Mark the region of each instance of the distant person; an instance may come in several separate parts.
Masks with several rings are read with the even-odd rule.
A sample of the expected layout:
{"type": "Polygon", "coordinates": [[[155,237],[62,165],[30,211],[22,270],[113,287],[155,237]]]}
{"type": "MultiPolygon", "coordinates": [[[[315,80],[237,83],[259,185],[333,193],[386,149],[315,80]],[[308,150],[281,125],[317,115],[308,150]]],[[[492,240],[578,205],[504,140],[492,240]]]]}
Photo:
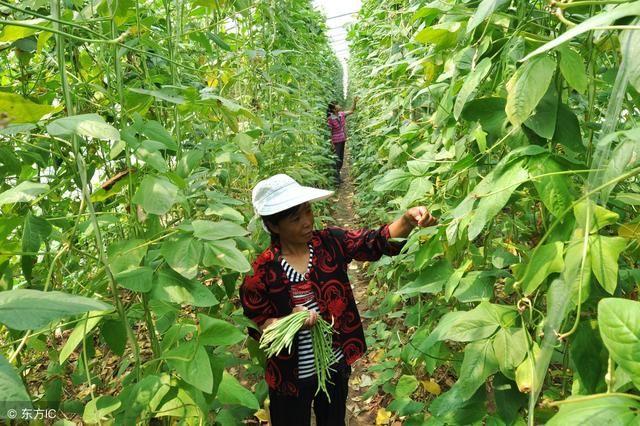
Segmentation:
{"type": "Polygon", "coordinates": [[[334,151],[338,158],[336,165],[336,178],[338,183],[341,183],[340,171],[343,165],[345,144],[347,139],[346,126],[346,117],[352,114],[356,109],[357,102],[360,98],[356,96],[354,98],[351,110],[347,111],[343,111],[341,105],[335,101],[328,104],[327,113],[327,123],[331,131],[331,140],[334,151]]]}

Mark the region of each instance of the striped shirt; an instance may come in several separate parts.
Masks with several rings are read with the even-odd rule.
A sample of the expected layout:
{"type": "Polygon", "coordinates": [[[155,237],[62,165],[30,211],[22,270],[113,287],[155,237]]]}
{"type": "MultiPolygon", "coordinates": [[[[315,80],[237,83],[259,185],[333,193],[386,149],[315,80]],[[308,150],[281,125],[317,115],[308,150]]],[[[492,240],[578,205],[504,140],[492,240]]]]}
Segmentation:
{"type": "MultiPolygon", "coordinates": [[[[294,306],[303,306],[319,314],[319,307],[311,287],[306,278],[312,266],[313,254],[314,252],[312,247],[309,243],[309,259],[306,272],[302,274],[297,271],[281,256],[280,261],[288,279],[291,283],[291,293],[294,306]]],[[[312,343],[311,329],[303,329],[298,332],[298,378],[303,379],[315,376],[314,354],[312,343]]],[[[334,350],[336,362],[341,360],[344,356],[340,347],[334,350]]]]}
{"type": "Polygon", "coordinates": [[[337,115],[333,114],[329,115],[327,119],[327,123],[331,131],[331,142],[335,144],[338,143],[343,143],[347,140],[346,129],[346,115],[343,111],[339,111],[337,115]]]}

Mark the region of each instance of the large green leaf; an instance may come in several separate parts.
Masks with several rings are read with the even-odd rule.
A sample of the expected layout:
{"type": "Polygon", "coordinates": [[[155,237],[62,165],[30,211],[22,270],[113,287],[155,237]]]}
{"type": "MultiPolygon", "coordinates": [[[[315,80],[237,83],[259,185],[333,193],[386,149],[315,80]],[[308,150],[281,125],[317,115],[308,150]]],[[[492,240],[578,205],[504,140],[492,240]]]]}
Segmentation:
{"type": "Polygon", "coordinates": [[[494,171],[486,176],[482,183],[482,191],[478,191],[478,188],[474,189],[472,196],[481,197],[475,209],[469,225],[468,238],[471,241],[477,237],[491,219],[502,210],[517,187],[528,179],[529,175],[528,171],[524,167],[524,159],[515,163],[502,173],[499,177],[495,178],[494,171]]]}
{"type": "Polygon", "coordinates": [[[495,354],[496,360],[498,367],[503,374],[510,379],[514,379],[516,368],[520,365],[527,353],[528,338],[521,328],[510,327],[512,328],[501,328],[492,339],[493,350],[495,354]]]}
{"type": "Polygon", "coordinates": [[[8,362],[2,354],[0,354],[0,418],[5,418],[10,409],[21,411],[23,408],[32,409],[32,405],[31,400],[21,379],[14,367],[8,362]]]}
{"type": "Polygon", "coordinates": [[[553,85],[550,85],[547,91],[535,108],[534,113],[523,123],[527,128],[532,130],[539,136],[545,139],[551,139],[555,133],[557,121],[558,109],[558,94],[553,85]]]}
{"type": "Polygon", "coordinates": [[[23,24],[23,25],[13,25],[12,25],[10,20],[4,25],[0,34],[0,42],[13,42],[31,36],[42,30],[22,26],[27,25],[45,27],[51,23],[46,19],[33,19],[29,20],[19,20],[13,21],[17,24],[23,24]]]}
{"type": "Polygon", "coordinates": [[[200,344],[210,346],[223,346],[232,345],[241,342],[246,338],[246,334],[233,325],[221,319],[213,318],[203,314],[198,314],[199,324],[199,333],[198,338],[200,344]]]}
{"type": "Polygon", "coordinates": [[[118,241],[109,245],[107,252],[109,265],[113,273],[116,274],[132,269],[137,268],[147,252],[148,246],[144,240],[138,239],[131,239],[129,240],[118,241]]]}
{"type": "Polygon", "coordinates": [[[598,322],[602,339],[614,361],[630,373],[635,386],[640,389],[640,302],[616,298],[605,298],[598,303],[598,322]]]}
{"type": "MultiPolygon", "coordinates": [[[[40,217],[34,216],[30,212],[26,215],[23,227],[22,242],[22,249],[23,253],[37,253],[45,239],[48,237],[52,230],[52,227],[46,219],[40,217]]],[[[23,254],[21,257],[21,262],[22,268],[25,278],[30,282],[32,278],[32,272],[33,266],[37,260],[37,256],[23,254]]]]}
{"type": "MultiPolygon", "coordinates": [[[[640,93],[640,31],[634,30],[622,31],[620,35],[621,49],[620,49],[623,56],[627,63],[627,71],[630,84],[640,93]]],[[[634,23],[636,26],[640,24],[640,19],[636,19],[634,23]]]]}
{"type": "Polygon", "coordinates": [[[45,326],[51,322],[75,315],[92,311],[109,311],[114,308],[106,303],[85,297],[56,291],[46,292],[29,289],[17,289],[0,292],[0,322],[13,329],[18,330],[37,329],[45,326]]]}
{"type": "Polygon", "coordinates": [[[475,11],[473,15],[469,20],[467,27],[467,34],[471,33],[476,27],[486,19],[491,16],[494,12],[496,10],[507,2],[506,0],[482,0],[475,11]]]}
{"type": "Polygon", "coordinates": [[[218,301],[210,290],[195,280],[189,280],[170,269],[163,269],[155,274],[151,292],[152,298],[162,301],[184,305],[191,305],[201,307],[206,307],[218,304],[218,301]]]}
{"type": "Polygon", "coordinates": [[[560,69],[567,83],[576,90],[581,93],[585,92],[588,84],[588,80],[583,59],[580,54],[567,46],[565,46],[560,49],[560,69]]]}
{"type": "Polygon", "coordinates": [[[73,116],[60,118],[48,124],[47,129],[48,133],[53,136],[70,136],[74,134],[79,136],[111,141],[117,143],[120,139],[120,134],[114,127],[110,125],[100,116],[96,114],[84,114],[73,116]]]}
{"type": "MultiPolygon", "coordinates": [[[[613,143],[615,139],[621,141],[613,150],[606,164],[606,168],[602,178],[603,183],[613,182],[622,174],[634,167],[637,167],[640,162],[640,128],[634,128],[630,130],[618,132],[611,134],[599,142],[604,145],[613,143]]],[[[612,190],[616,187],[617,183],[611,183],[601,190],[601,200],[607,200],[612,190]]]]}
{"type": "Polygon", "coordinates": [[[224,371],[221,382],[218,389],[217,398],[222,404],[236,404],[244,406],[254,410],[259,409],[260,405],[253,393],[241,385],[236,378],[231,375],[226,371],[224,371]]]}
{"type": "Polygon", "coordinates": [[[235,223],[223,220],[216,222],[204,220],[194,220],[192,223],[195,237],[200,239],[213,241],[242,236],[246,235],[248,232],[245,228],[235,223]]]}
{"type": "Polygon", "coordinates": [[[45,184],[24,181],[16,186],[0,194],[0,206],[7,204],[12,204],[20,202],[28,202],[34,200],[39,195],[49,190],[49,185],[45,184]]]}
{"type": "Polygon", "coordinates": [[[402,375],[399,379],[394,391],[394,396],[397,398],[408,397],[412,395],[414,391],[418,388],[419,382],[417,378],[413,375],[402,375]]]}
{"type": "Polygon", "coordinates": [[[93,424],[106,420],[107,415],[117,410],[123,403],[116,397],[108,395],[102,395],[89,401],[85,406],[82,418],[86,423],[93,424]]]}
{"type": "Polygon", "coordinates": [[[518,69],[507,83],[507,90],[508,94],[505,110],[509,120],[515,127],[519,126],[527,120],[531,115],[540,101],[546,93],[555,71],[555,62],[550,56],[541,56],[532,59],[524,64],[518,69]]]}
{"type": "Polygon", "coordinates": [[[518,281],[520,282],[521,288],[524,294],[528,295],[535,291],[539,286],[551,273],[560,272],[564,269],[563,251],[564,245],[561,241],[541,246],[535,249],[532,257],[523,270],[523,274],[519,275],[518,281]]]}
{"type": "Polygon", "coordinates": [[[502,135],[504,130],[504,126],[507,118],[505,111],[506,101],[504,98],[481,98],[468,101],[461,113],[461,117],[465,120],[470,121],[476,121],[480,122],[482,129],[493,136],[498,137],[502,135]]]}
{"type": "Polygon", "coordinates": [[[204,249],[203,264],[208,267],[215,265],[237,271],[242,273],[247,272],[251,269],[251,266],[242,252],[237,247],[235,241],[231,240],[220,240],[216,241],[207,241],[204,245],[204,249]]]}
{"type": "Polygon", "coordinates": [[[132,200],[135,204],[140,204],[146,212],[158,215],[165,215],[177,201],[179,192],[178,187],[167,179],[162,177],[146,175],[141,183],[132,200]]]}
{"type": "Polygon", "coordinates": [[[558,107],[558,112],[555,132],[553,136],[553,142],[561,144],[576,152],[581,153],[585,150],[582,139],[581,129],[579,121],[575,113],[564,103],[560,103],[558,107]]]}
{"type": "Polygon", "coordinates": [[[394,169],[387,172],[383,175],[380,178],[373,186],[373,190],[378,192],[389,191],[405,191],[413,178],[411,174],[401,169],[394,169]]]}
{"type": "Polygon", "coordinates": [[[613,426],[637,426],[640,421],[640,402],[621,396],[609,396],[603,395],[591,400],[571,402],[562,405],[557,415],[553,417],[545,424],[548,426],[565,426],[569,425],[596,426],[608,425],[613,426]]]}
{"type": "Polygon", "coordinates": [[[484,385],[485,380],[491,375],[498,371],[498,364],[491,339],[485,339],[470,343],[465,347],[463,360],[458,380],[454,386],[457,393],[461,399],[467,400],[473,396],[479,387],[484,385]]]}
{"type": "Polygon", "coordinates": [[[198,273],[198,266],[202,257],[203,245],[201,241],[190,236],[192,235],[182,234],[167,239],[162,243],[161,252],[168,264],[177,272],[186,278],[190,279],[196,277],[198,273]]]}
{"type": "Polygon", "coordinates": [[[59,356],[59,361],[61,364],[65,362],[71,354],[76,348],[102,320],[105,316],[100,312],[89,312],[88,317],[79,322],[68,337],[67,341],[60,351],[59,356]]]}
{"type": "Polygon", "coordinates": [[[636,1],[620,5],[612,9],[607,10],[586,20],[570,29],[558,37],[535,50],[521,60],[526,61],[535,56],[559,46],[564,43],[581,34],[595,29],[599,27],[607,26],[619,19],[627,16],[640,15],[640,2],[636,1]]]}
{"type": "Polygon", "coordinates": [[[590,253],[591,267],[596,279],[600,284],[609,294],[613,294],[618,285],[618,259],[621,252],[625,249],[627,242],[626,238],[618,237],[610,237],[598,235],[590,236],[590,253]]]}
{"type": "Polygon", "coordinates": [[[601,206],[590,200],[583,200],[575,205],[573,210],[578,224],[582,229],[586,229],[587,224],[587,220],[589,220],[590,224],[589,232],[592,233],[600,230],[606,226],[616,224],[619,219],[619,214],[609,210],[601,206]]]}
{"type": "Polygon", "coordinates": [[[183,343],[176,348],[164,353],[163,356],[168,362],[186,382],[207,393],[211,393],[213,388],[213,375],[208,355],[204,347],[192,340],[191,342],[183,343]]]}
{"type": "MultiPolygon", "coordinates": [[[[492,64],[490,58],[484,58],[478,63],[476,67],[465,79],[462,87],[458,93],[454,106],[453,113],[456,120],[460,117],[463,109],[467,102],[473,99],[474,92],[478,86],[484,79],[489,72],[492,64]]],[[[494,2],[503,0],[483,0],[494,2]]]]}
{"type": "Polygon", "coordinates": [[[573,202],[573,194],[569,186],[570,180],[560,173],[566,171],[553,157],[545,156],[531,158],[528,163],[528,169],[539,197],[543,202],[546,208],[558,219],[564,219],[563,215],[573,202]]]}
{"type": "Polygon", "coordinates": [[[26,123],[37,122],[44,116],[58,111],[61,107],[56,107],[49,105],[38,104],[13,93],[0,92],[0,114],[4,113],[8,116],[12,123],[26,123]]]}
{"type": "Polygon", "coordinates": [[[576,332],[571,337],[569,349],[572,364],[580,383],[588,393],[597,393],[606,390],[605,377],[607,371],[608,361],[608,353],[601,338],[598,328],[597,321],[593,320],[581,321],[576,332]]]}
{"type": "Polygon", "coordinates": [[[122,394],[125,405],[125,409],[122,420],[124,424],[135,424],[137,419],[145,414],[156,410],[157,406],[164,397],[171,389],[170,385],[171,377],[166,373],[161,376],[151,375],[146,375],[140,382],[136,383],[131,391],[126,394],[122,394]]]}
{"type": "Polygon", "coordinates": [[[433,44],[439,49],[443,49],[455,45],[458,38],[458,33],[463,26],[461,22],[455,22],[451,21],[426,27],[416,34],[415,38],[417,42],[428,44],[433,44]]]}
{"type": "Polygon", "coordinates": [[[143,267],[135,267],[115,274],[115,278],[118,285],[133,291],[146,293],[145,292],[151,291],[153,278],[153,269],[144,265],[143,267]]]}

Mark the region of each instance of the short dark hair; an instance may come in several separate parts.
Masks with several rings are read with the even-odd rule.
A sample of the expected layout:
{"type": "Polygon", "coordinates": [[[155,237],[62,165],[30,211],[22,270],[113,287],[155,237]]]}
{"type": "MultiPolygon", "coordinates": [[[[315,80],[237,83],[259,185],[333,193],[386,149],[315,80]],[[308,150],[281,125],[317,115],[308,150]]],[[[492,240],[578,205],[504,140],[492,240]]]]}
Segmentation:
{"type": "Polygon", "coordinates": [[[284,220],[297,214],[300,209],[304,204],[303,203],[277,213],[270,215],[260,216],[271,237],[271,242],[274,243],[279,241],[279,235],[271,231],[270,225],[278,225],[280,221],[284,220]]]}
{"type": "Polygon", "coordinates": [[[338,104],[338,102],[336,101],[331,101],[333,102],[329,102],[327,109],[327,116],[328,116],[332,113],[333,113],[335,109],[338,104]]]}

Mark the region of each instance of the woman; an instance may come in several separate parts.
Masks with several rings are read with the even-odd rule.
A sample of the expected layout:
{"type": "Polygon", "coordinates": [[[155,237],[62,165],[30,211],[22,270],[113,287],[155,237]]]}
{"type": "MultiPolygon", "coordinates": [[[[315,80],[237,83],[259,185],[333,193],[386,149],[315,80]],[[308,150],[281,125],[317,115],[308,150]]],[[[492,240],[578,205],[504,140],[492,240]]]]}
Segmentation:
{"type": "Polygon", "coordinates": [[[327,123],[331,132],[331,140],[334,151],[338,159],[336,166],[337,183],[341,183],[340,172],[343,163],[344,155],[344,150],[347,137],[346,132],[346,117],[352,114],[355,110],[359,97],[355,97],[350,111],[343,111],[341,106],[335,101],[328,104],[327,113],[327,123]]]}
{"type": "MultiPolygon", "coordinates": [[[[311,407],[312,401],[318,426],[344,426],[350,365],[362,356],[366,349],[363,328],[347,274],[348,263],[352,260],[377,260],[383,255],[398,255],[402,245],[388,241],[392,238],[406,237],[415,226],[428,226],[437,223],[424,206],[411,208],[391,224],[372,230],[346,230],[338,228],[314,230],[314,218],[310,203],[331,196],[333,192],[300,185],[288,175],[280,174],[257,183],[252,194],[253,205],[271,235],[271,244],[253,263],[253,275],[246,277],[240,289],[240,295],[245,315],[252,320],[262,329],[295,310],[306,309],[312,312],[303,329],[299,332],[291,354],[284,350],[278,355],[267,360],[266,377],[269,388],[271,421],[273,426],[305,426],[310,424],[311,407]],[[317,314],[332,323],[336,331],[333,337],[333,346],[337,361],[328,386],[330,402],[322,391],[316,395],[317,382],[313,364],[310,330],[317,320],[317,314]]],[[[252,336],[259,339],[259,333],[251,329],[252,336]]]]}

